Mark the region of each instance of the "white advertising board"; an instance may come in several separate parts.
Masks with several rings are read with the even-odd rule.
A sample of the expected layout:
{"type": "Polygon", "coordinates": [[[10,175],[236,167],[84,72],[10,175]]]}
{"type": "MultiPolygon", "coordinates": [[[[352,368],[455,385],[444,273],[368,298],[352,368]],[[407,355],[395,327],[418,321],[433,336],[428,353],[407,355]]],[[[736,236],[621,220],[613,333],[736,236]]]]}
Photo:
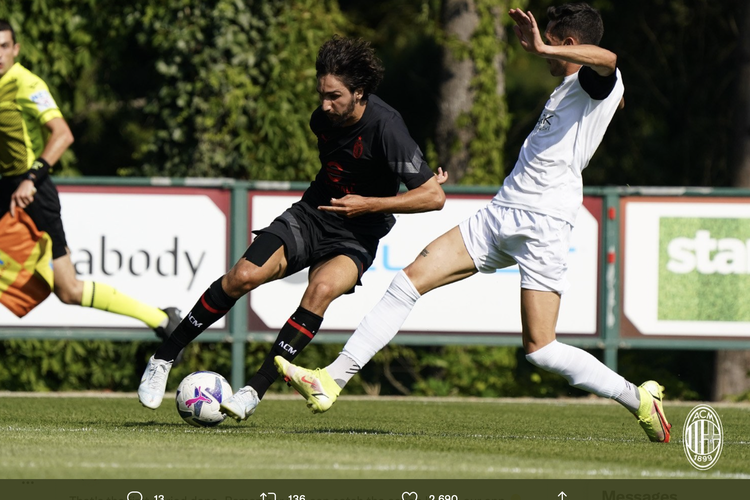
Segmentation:
{"type": "MultiPolygon", "coordinates": [[[[227,217],[210,196],[199,194],[194,189],[188,194],[180,194],[179,188],[174,188],[168,193],[149,194],[147,189],[128,193],[106,192],[60,192],[62,217],[72,261],[80,280],[103,282],[145,303],[163,308],[175,305],[184,312],[190,309],[210,283],[225,273],[227,268],[227,217]]],[[[0,325],[15,327],[59,327],[144,328],[139,320],[93,309],[62,304],[53,294],[21,320],[4,308],[0,308],[0,325]]],[[[225,325],[223,319],[214,326],[219,329],[225,325]]]]}
{"type": "MultiPolygon", "coordinates": [[[[476,333],[513,333],[521,331],[520,306],[520,276],[516,266],[489,275],[478,274],[460,282],[434,290],[420,299],[401,331],[406,332],[476,333]]],[[[438,212],[398,215],[395,227],[381,241],[374,264],[362,278],[363,286],[357,287],[356,293],[339,297],[327,310],[322,331],[353,331],[367,312],[377,303],[398,271],[409,264],[425,245],[486,205],[490,198],[449,196],[444,208],[438,212]]],[[[572,288],[563,296],[558,325],[558,333],[595,334],[597,317],[598,250],[599,232],[598,220],[582,207],[572,237],[568,276],[572,288]]],[[[307,282],[307,272],[303,271],[283,280],[267,284],[250,294],[250,308],[270,330],[279,329],[299,304],[307,282]]],[[[299,196],[254,194],[251,199],[251,220],[253,229],[263,228],[299,198],[299,196]]]]}
{"type": "Polygon", "coordinates": [[[729,337],[750,337],[750,303],[747,299],[750,288],[750,202],[740,199],[687,202],[683,201],[626,199],[624,211],[623,314],[640,335],[729,337]]]}

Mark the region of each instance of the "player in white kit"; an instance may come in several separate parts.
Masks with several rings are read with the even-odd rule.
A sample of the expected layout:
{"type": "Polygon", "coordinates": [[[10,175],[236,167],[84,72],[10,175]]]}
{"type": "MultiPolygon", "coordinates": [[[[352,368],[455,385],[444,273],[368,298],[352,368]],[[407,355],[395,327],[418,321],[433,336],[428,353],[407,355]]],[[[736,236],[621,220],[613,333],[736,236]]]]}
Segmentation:
{"type": "Polygon", "coordinates": [[[561,296],[568,287],[566,275],[570,236],[582,198],[582,170],[588,165],[617,109],[623,105],[623,84],[615,54],[598,46],[603,33],[603,24],[598,12],[583,2],[549,8],[545,45],[533,14],[512,8],[509,14],[516,24],[514,30],[524,50],[547,59],[551,74],[564,79],[551,94],[534,129],[523,144],[515,167],[491,202],[471,217],[427,245],[415,260],[395,277],[384,297],[363,320],[335,362],[324,369],[308,370],[291,364],[282,358],[276,358],[278,369],[306,399],[313,412],[327,411],[352,376],[395,336],[420,296],[434,289],[470,277],[478,272],[488,273],[517,264],[521,274],[521,301],[523,345],[527,360],[538,367],[565,377],[571,385],[619,402],[634,414],[652,442],[669,442],[670,425],[665,418],[661,402],[663,387],[653,380],[636,387],[585,351],[556,341],[555,331],[561,296]]]}

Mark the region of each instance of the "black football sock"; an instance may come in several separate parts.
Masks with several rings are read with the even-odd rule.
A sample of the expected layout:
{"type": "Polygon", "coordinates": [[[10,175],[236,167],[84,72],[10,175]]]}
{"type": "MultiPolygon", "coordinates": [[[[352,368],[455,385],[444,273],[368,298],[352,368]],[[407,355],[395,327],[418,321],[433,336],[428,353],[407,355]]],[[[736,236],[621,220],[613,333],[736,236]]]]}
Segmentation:
{"type": "Polygon", "coordinates": [[[279,355],[291,362],[313,338],[324,319],[300,306],[281,329],[270,351],[256,375],[251,378],[248,384],[256,390],[259,398],[263,397],[269,387],[279,376],[278,372],[274,364],[274,357],[279,355]]]}
{"type": "Polygon", "coordinates": [[[171,361],[175,359],[181,350],[197,337],[211,325],[223,317],[233,306],[237,300],[226,294],[221,285],[221,277],[210,286],[183,319],[171,335],[163,342],[154,355],[155,358],[171,361]]]}

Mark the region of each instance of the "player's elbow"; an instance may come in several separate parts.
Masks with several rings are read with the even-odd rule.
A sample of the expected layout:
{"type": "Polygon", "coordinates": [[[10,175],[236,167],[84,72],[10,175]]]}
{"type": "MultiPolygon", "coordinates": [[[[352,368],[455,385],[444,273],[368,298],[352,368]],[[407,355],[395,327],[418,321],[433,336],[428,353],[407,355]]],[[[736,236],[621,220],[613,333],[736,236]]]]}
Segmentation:
{"type": "Polygon", "coordinates": [[[439,210],[443,208],[446,199],[445,192],[434,177],[418,188],[415,194],[417,194],[412,204],[411,212],[423,212],[439,210]]]}
{"type": "Polygon", "coordinates": [[[604,76],[608,76],[615,72],[617,68],[617,55],[614,53],[609,51],[605,51],[600,62],[595,70],[599,75],[604,76]]]}
{"type": "Polygon", "coordinates": [[[431,206],[432,210],[440,210],[444,207],[446,199],[445,192],[440,188],[434,192],[432,198],[431,202],[431,206]]]}
{"type": "Polygon", "coordinates": [[[64,134],[62,139],[63,139],[66,148],[70,147],[75,141],[75,139],[73,135],[71,130],[68,128],[64,134]]]}
{"type": "Polygon", "coordinates": [[[612,52],[610,52],[609,56],[608,65],[611,69],[614,74],[615,70],[616,72],[618,59],[616,54],[612,52]]]}
{"type": "Polygon", "coordinates": [[[56,148],[60,148],[61,151],[65,151],[72,145],[74,141],[74,137],[72,133],[69,128],[65,127],[57,131],[50,137],[49,142],[50,143],[54,144],[56,148]]]}

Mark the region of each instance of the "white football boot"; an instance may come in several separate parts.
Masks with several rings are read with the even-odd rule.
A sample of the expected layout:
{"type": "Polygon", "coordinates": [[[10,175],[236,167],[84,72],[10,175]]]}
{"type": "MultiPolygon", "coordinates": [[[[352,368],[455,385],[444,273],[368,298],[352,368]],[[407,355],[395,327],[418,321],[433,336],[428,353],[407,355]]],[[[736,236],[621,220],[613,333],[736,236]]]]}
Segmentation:
{"type": "Polygon", "coordinates": [[[250,386],[245,386],[239,390],[233,395],[220,403],[220,411],[225,414],[233,418],[238,422],[245,420],[253,414],[260,400],[255,389],[250,386]]]}
{"type": "Polygon", "coordinates": [[[155,359],[153,355],[149,360],[141,381],[138,391],[139,400],[143,406],[152,409],[157,409],[161,403],[166,389],[167,379],[173,363],[170,361],[155,359]]]}

